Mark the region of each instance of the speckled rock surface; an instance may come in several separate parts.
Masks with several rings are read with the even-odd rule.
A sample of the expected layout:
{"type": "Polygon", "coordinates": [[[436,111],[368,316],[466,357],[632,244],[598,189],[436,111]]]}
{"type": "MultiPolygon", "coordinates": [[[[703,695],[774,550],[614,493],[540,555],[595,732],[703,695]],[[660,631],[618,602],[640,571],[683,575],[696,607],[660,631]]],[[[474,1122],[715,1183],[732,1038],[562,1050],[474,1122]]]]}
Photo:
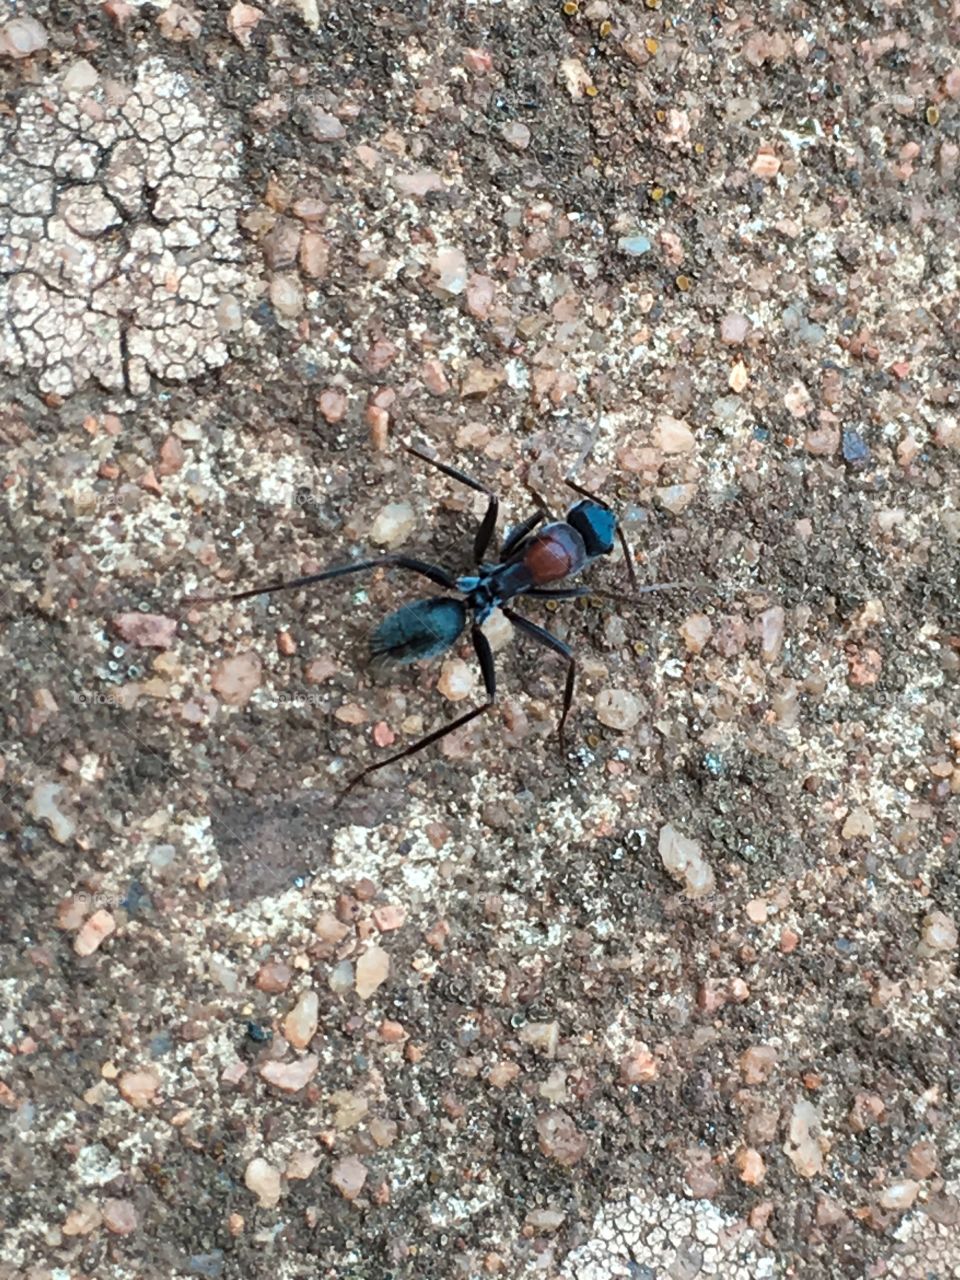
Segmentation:
{"type": "Polygon", "coordinates": [[[960,794],[960,9],[955,0],[739,7],[679,0],[424,5],[63,2],[0,3],[0,484],[4,696],[0,765],[2,1012],[0,1016],[0,1280],[210,1278],[628,1280],[960,1276],[960,1017],[957,819],[960,794]],[[418,595],[418,581],[394,570],[224,605],[194,601],[398,548],[465,573],[483,499],[402,452],[409,439],[498,490],[503,529],[530,513],[529,484],[562,511],[568,472],[617,506],[642,582],[679,584],[630,602],[620,553],[588,570],[602,597],[523,610],[575,647],[580,667],[565,759],[554,737],[565,669],[494,616],[487,629],[500,677],[495,711],[333,801],[356,772],[469,709],[480,688],[468,643],[435,662],[381,673],[366,663],[366,634],[387,611],[418,595]]]}

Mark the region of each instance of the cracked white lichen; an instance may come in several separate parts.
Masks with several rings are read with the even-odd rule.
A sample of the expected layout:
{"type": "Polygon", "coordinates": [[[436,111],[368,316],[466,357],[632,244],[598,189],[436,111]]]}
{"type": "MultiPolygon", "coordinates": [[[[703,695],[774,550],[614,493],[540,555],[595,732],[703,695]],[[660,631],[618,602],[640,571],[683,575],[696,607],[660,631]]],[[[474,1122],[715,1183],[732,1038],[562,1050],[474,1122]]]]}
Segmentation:
{"type": "Polygon", "coordinates": [[[131,88],[105,79],[73,92],[57,79],[22,94],[15,116],[0,119],[0,366],[10,373],[29,373],[43,392],[69,396],[93,378],[104,388],[144,392],[153,376],[170,381],[184,381],[227,362],[227,336],[243,322],[237,300],[255,297],[256,285],[244,266],[237,220],[238,143],[231,140],[211,101],[194,85],[159,59],[143,64],[131,88]]]}
{"type": "Polygon", "coordinates": [[[590,1241],[568,1254],[559,1271],[562,1280],[612,1280],[637,1276],[644,1267],[647,1274],[714,1276],[730,1280],[765,1280],[777,1274],[774,1261],[759,1245],[755,1233],[741,1221],[722,1214],[711,1202],[702,1200],[686,1201],[672,1195],[660,1197],[634,1196],[607,1204],[597,1216],[590,1241]]]}

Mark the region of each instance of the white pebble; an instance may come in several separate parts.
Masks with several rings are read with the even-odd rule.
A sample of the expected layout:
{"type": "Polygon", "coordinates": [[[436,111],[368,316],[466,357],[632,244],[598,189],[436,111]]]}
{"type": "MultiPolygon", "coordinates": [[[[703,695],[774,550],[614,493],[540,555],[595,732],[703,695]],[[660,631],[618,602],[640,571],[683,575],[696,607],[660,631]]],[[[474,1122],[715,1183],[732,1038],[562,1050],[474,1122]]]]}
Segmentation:
{"type": "Polygon", "coordinates": [[[474,673],[466,662],[458,658],[448,658],[443,662],[437,687],[442,696],[451,701],[459,701],[469,697],[473,690],[474,678],[474,673]]]}
{"type": "Polygon", "coordinates": [[[666,824],[660,831],[658,848],[664,868],[675,878],[685,882],[687,896],[694,899],[706,896],[715,890],[715,878],[711,868],[703,857],[700,843],[684,836],[671,824],[666,824]]]}
{"type": "Polygon", "coordinates": [[[408,502],[390,503],[382,508],[375,518],[370,529],[370,539],[376,544],[392,549],[400,546],[414,530],[416,523],[415,512],[408,502]]]}
{"type": "Polygon", "coordinates": [[[629,730],[637,724],[642,710],[640,700],[626,690],[614,688],[601,690],[596,697],[594,702],[595,712],[600,722],[606,726],[622,732],[629,730]]]}
{"type": "Polygon", "coordinates": [[[45,48],[48,42],[47,33],[38,21],[30,17],[12,18],[0,28],[0,56],[6,56],[16,59],[24,59],[45,48]]]}

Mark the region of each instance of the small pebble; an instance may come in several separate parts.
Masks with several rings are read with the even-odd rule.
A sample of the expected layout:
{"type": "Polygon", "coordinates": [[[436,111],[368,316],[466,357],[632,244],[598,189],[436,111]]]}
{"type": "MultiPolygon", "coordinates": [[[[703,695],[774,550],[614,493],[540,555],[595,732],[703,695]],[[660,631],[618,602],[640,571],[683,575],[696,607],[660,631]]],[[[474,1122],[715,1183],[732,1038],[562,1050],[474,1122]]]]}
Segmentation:
{"type": "Polygon", "coordinates": [[[852,839],[860,837],[872,837],[875,833],[875,822],[869,811],[862,807],[856,807],[849,813],[842,827],[841,834],[844,839],[852,839]]]}
{"type": "Polygon", "coordinates": [[[619,1066],[619,1077],[622,1084],[631,1085],[650,1083],[658,1077],[659,1071],[657,1061],[645,1043],[637,1043],[631,1049],[621,1060],[619,1066]]]}
{"type": "Polygon", "coordinates": [[[407,540],[416,527],[416,519],[413,507],[407,502],[389,503],[379,511],[370,528],[369,538],[377,545],[392,549],[399,547],[407,540]]]}
{"type": "Polygon", "coordinates": [[[709,895],[715,889],[715,879],[712,870],[703,857],[700,843],[683,835],[671,824],[666,824],[660,829],[658,847],[663,866],[671,876],[686,882],[686,896],[695,899],[709,895]]]}
{"type": "Polygon", "coordinates": [[[77,935],[74,942],[74,950],[77,955],[85,957],[94,953],[101,945],[116,929],[116,922],[111,913],[104,909],[99,909],[82,926],[77,935]]]}
{"type": "Polygon", "coordinates": [[[331,1171],[330,1182],[345,1200],[354,1200],[361,1192],[367,1177],[368,1172],[366,1167],[357,1156],[347,1156],[338,1161],[331,1171]]]}
{"type": "Polygon", "coordinates": [[[741,345],[745,340],[750,330],[750,321],[740,313],[727,313],[720,322],[720,333],[721,341],[728,345],[741,345]]]}
{"type": "Polygon", "coordinates": [[[169,649],[175,639],[177,624],[176,618],[155,614],[133,611],[115,615],[111,622],[112,630],[125,642],[147,648],[169,649]]]}
{"type": "Polygon", "coordinates": [[[760,648],[762,660],[768,664],[775,663],[781,654],[784,636],[785,622],[785,610],[779,606],[774,606],[762,613],[758,621],[760,637],[760,648]]]}
{"type": "Polygon", "coordinates": [[[317,993],[313,990],[308,990],[301,995],[284,1020],[283,1027],[284,1036],[290,1044],[296,1048],[303,1049],[310,1043],[317,1031],[319,1003],[317,993]]]}
{"type": "Polygon", "coordinates": [[[17,60],[26,58],[47,47],[48,41],[47,33],[43,26],[32,17],[13,17],[0,27],[0,56],[6,56],[17,60]]]}
{"type": "Polygon", "coordinates": [[[372,916],[374,924],[380,932],[386,932],[398,929],[405,923],[407,914],[406,909],[399,905],[384,905],[374,909],[372,916]]]}
{"type": "Polygon", "coordinates": [[[626,690],[614,688],[601,690],[597,695],[594,701],[595,712],[599,721],[605,726],[623,732],[627,731],[635,726],[640,718],[642,707],[638,698],[626,690]]]}
{"type": "Polygon", "coordinates": [[[319,1057],[314,1053],[292,1062],[268,1061],[261,1064],[259,1074],[265,1081],[284,1092],[295,1093],[304,1088],[313,1078],[319,1066],[319,1057]]]}
{"type": "Polygon", "coordinates": [[[273,1208],[279,1203],[281,1192],[281,1172],[263,1158],[256,1157],[247,1164],[244,1175],[245,1186],[257,1197],[261,1208],[273,1208]]]}
{"type": "Polygon", "coordinates": [[[685,646],[690,653],[699,654],[708,642],[712,633],[712,625],[708,616],[703,614],[689,614],[680,627],[680,634],[685,646]]]}
{"type": "Polygon", "coordinates": [[[108,1198],[103,1205],[102,1216],[103,1224],[109,1232],[115,1235],[129,1235],[137,1229],[138,1223],[136,1211],[133,1202],[127,1199],[108,1198]]]}
{"type": "Polygon", "coordinates": [[[749,1186],[756,1186],[763,1182],[766,1172],[765,1162],[759,1152],[752,1148],[743,1148],[736,1155],[735,1162],[742,1182],[749,1186]]]}
{"type": "Polygon", "coordinates": [[[745,1083],[752,1086],[764,1083],[769,1077],[777,1064],[777,1051],[770,1045],[761,1044],[750,1047],[741,1054],[739,1061],[739,1067],[745,1083]]]}
{"type": "Polygon", "coordinates": [[[225,704],[232,706],[241,706],[245,704],[260,685],[262,670],[260,658],[256,652],[248,651],[223,660],[215,667],[211,683],[212,689],[225,704]]]}
{"type": "Polygon", "coordinates": [[[563,1166],[570,1167],[579,1162],[587,1152],[588,1146],[587,1138],[577,1127],[569,1115],[559,1110],[550,1110],[538,1116],[536,1122],[540,1150],[546,1156],[555,1160],[563,1166]]]}
{"type": "Polygon", "coordinates": [[[524,1220],[526,1226],[539,1233],[552,1233],[559,1229],[566,1219],[566,1214],[560,1210],[545,1208],[543,1209],[533,1209],[528,1212],[524,1220]]]}
{"type": "Polygon", "coordinates": [[[269,290],[270,301],[275,311],[281,316],[288,318],[296,318],[302,313],[304,305],[303,287],[298,277],[292,274],[281,274],[273,277],[270,283],[269,290]]]}
{"type": "Polygon", "coordinates": [[[148,1070],[124,1072],[120,1075],[117,1082],[118,1089],[122,1097],[133,1106],[143,1108],[150,1106],[153,1102],[160,1085],[160,1078],[153,1070],[148,1070]]]}
{"type": "Polygon", "coordinates": [[[879,1201],[882,1208],[886,1210],[903,1213],[912,1207],[916,1200],[920,1190],[920,1184],[913,1180],[906,1179],[891,1184],[880,1194],[879,1201]]]}
{"type": "Polygon", "coordinates": [[[263,964],[258,972],[255,984],[259,990],[274,994],[283,993],[287,988],[292,978],[292,971],[288,965],[278,961],[268,961],[263,964]]]}
{"type": "Polygon", "coordinates": [[[437,685],[438,691],[449,701],[459,701],[469,697],[473,690],[475,681],[474,672],[466,662],[458,658],[448,658],[443,663],[437,685]]]}
{"type": "Polygon", "coordinates": [[[807,1099],[801,1098],[795,1102],[790,1119],[788,1137],[783,1149],[799,1175],[805,1178],[813,1178],[824,1170],[824,1146],[821,1142],[821,1123],[818,1111],[807,1099]]]}
{"type": "Polygon", "coordinates": [[[457,247],[445,246],[438,251],[431,264],[435,287],[441,292],[451,296],[457,296],[463,293],[467,285],[468,269],[466,257],[463,251],[457,247]]]}
{"type": "Polygon", "coordinates": [[[71,840],[76,830],[76,822],[60,808],[60,799],[64,794],[64,787],[51,782],[41,782],[36,784],[26,805],[28,814],[35,820],[46,826],[54,840],[61,844],[66,844],[71,840]]]}
{"type": "Polygon", "coordinates": [[[315,107],[308,107],[304,115],[304,124],[308,135],[316,141],[326,143],[340,141],[346,137],[346,129],[340,120],[335,116],[315,107]]]}
{"type": "Polygon", "coordinates": [[[844,429],[842,435],[842,456],[849,467],[857,467],[866,464],[870,458],[870,450],[858,431],[851,429],[844,429]]]}
{"type": "Polygon", "coordinates": [[[348,960],[343,960],[330,971],[328,982],[331,990],[336,994],[342,995],[347,993],[353,989],[355,980],[354,965],[348,960]]]}
{"type": "Polygon", "coordinates": [[[953,951],[958,946],[958,930],[956,922],[948,915],[940,911],[933,911],[924,917],[922,924],[922,946],[929,953],[953,951]]]}
{"type": "Polygon", "coordinates": [[[504,139],[509,145],[519,150],[525,150],[529,145],[531,138],[531,131],[525,124],[518,122],[509,122],[503,125],[501,132],[504,139]]]}
{"type": "Polygon", "coordinates": [[[652,248],[652,243],[646,236],[636,233],[619,238],[617,244],[619,250],[628,256],[638,257],[647,254],[652,248]]]}
{"type": "Polygon", "coordinates": [[[655,424],[652,437],[654,446],[665,454],[689,453],[696,448],[696,439],[692,431],[686,423],[668,414],[661,414],[655,424]]]}
{"type": "Polygon", "coordinates": [[[370,947],[361,955],[356,964],[355,991],[361,999],[366,1000],[386,981],[390,971],[390,958],[388,952],[375,945],[370,947]]]}
{"type": "Polygon", "coordinates": [[[528,1022],[519,1030],[519,1038],[522,1042],[548,1058],[555,1057],[559,1042],[559,1024],[556,1020],[547,1022],[528,1022]]]}

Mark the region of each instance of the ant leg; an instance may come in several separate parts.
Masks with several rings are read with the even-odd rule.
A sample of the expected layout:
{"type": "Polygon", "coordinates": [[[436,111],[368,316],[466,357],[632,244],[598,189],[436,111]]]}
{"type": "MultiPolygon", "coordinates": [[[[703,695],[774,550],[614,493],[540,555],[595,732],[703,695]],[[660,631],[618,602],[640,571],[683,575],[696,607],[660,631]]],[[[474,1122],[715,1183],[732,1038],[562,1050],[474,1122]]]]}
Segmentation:
{"type": "MultiPolygon", "coordinates": [[[[638,581],[633,559],[622,527],[618,519],[616,526],[616,532],[623,551],[631,586],[634,592],[638,592],[638,581]]],[[[571,489],[583,497],[595,502],[607,510],[612,510],[609,503],[597,495],[588,490],[567,476],[563,482],[571,489]]]]}
{"type": "Polygon", "coordinates": [[[547,514],[545,510],[541,509],[536,512],[510,531],[504,541],[500,551],[501,558],[506,559],[540,522],[546,518],[547,514]]]}
{"type": "Polygon", "coordinates": [[[489,643],[478,626],[474,624],[471,635],[473,646],[480,666],[486,693],[486,701],[460,717],[423,737],[407,747],[382,760],[368,766],[350,780],[335,802],[335,808],[365,778],[374,772],[419,751],[473,720],[490,709],[494,704],[496,693],[496,678],[493,656],[489,643]]]}
{"type": "Polygon", "coordinates": [[[297,588],[367,570],[372,568],[393,566],[406,569],[427,578],[445,589],[456,589],[455,581],[442,567],[404,555],[387,555],[368,560],[359,561],[301,577],[276,583],[263,585],[242,591],[219,596],[205,597],[187,597],[187,603],[196,604],[220,603],[251,598],[255,596],[291,588],[297,588]]]}
{"type": "MultiPolygon", "coordinates": [[[[560,601],[588,597],[594,597],[613,600],[620,603],[627,603],[633,598],[621,592],[615,592],[589,587],[581,586],[561,589],[531,588],[522,593],[525,597],[560,601]]],[[[665,582],[642,585],[636,588],[636,595],[649,594],[656,591],[677,589],[684,584],[677,582],[665,582]]]]}
{"type": "Polygon", "coordinates": [[[499,500],[496,494],[488,487],[460,470],[431,457],[410,444],[405,443],[402,447],[409,453],[451,478],[488,497],[487,509],[475,536],[474,549],[474,559],[477,566],[482,562],[489,546],[497,521],[499,506],[499,500]]]}
{"type": "Polygon", "coordinates": [[[502,607],[502,611],[512,624],[525,634],[539,643],[559,654],[567,660],[568,666],[561,717],[557,729],[561,753],[565,752],[565,741],[564,728],[571,707],[576,674],[577,662],[575,655],[569,646],[544,628],[523,617],[510,609],[502,607]]]}
{"type": "Polygon", "coordinates": [[[549,506],[536,489],[525,479],[523,482],[524,487],[533,499],[538,508],[543,514],[545,518],[552,518],[549,506]]]}

